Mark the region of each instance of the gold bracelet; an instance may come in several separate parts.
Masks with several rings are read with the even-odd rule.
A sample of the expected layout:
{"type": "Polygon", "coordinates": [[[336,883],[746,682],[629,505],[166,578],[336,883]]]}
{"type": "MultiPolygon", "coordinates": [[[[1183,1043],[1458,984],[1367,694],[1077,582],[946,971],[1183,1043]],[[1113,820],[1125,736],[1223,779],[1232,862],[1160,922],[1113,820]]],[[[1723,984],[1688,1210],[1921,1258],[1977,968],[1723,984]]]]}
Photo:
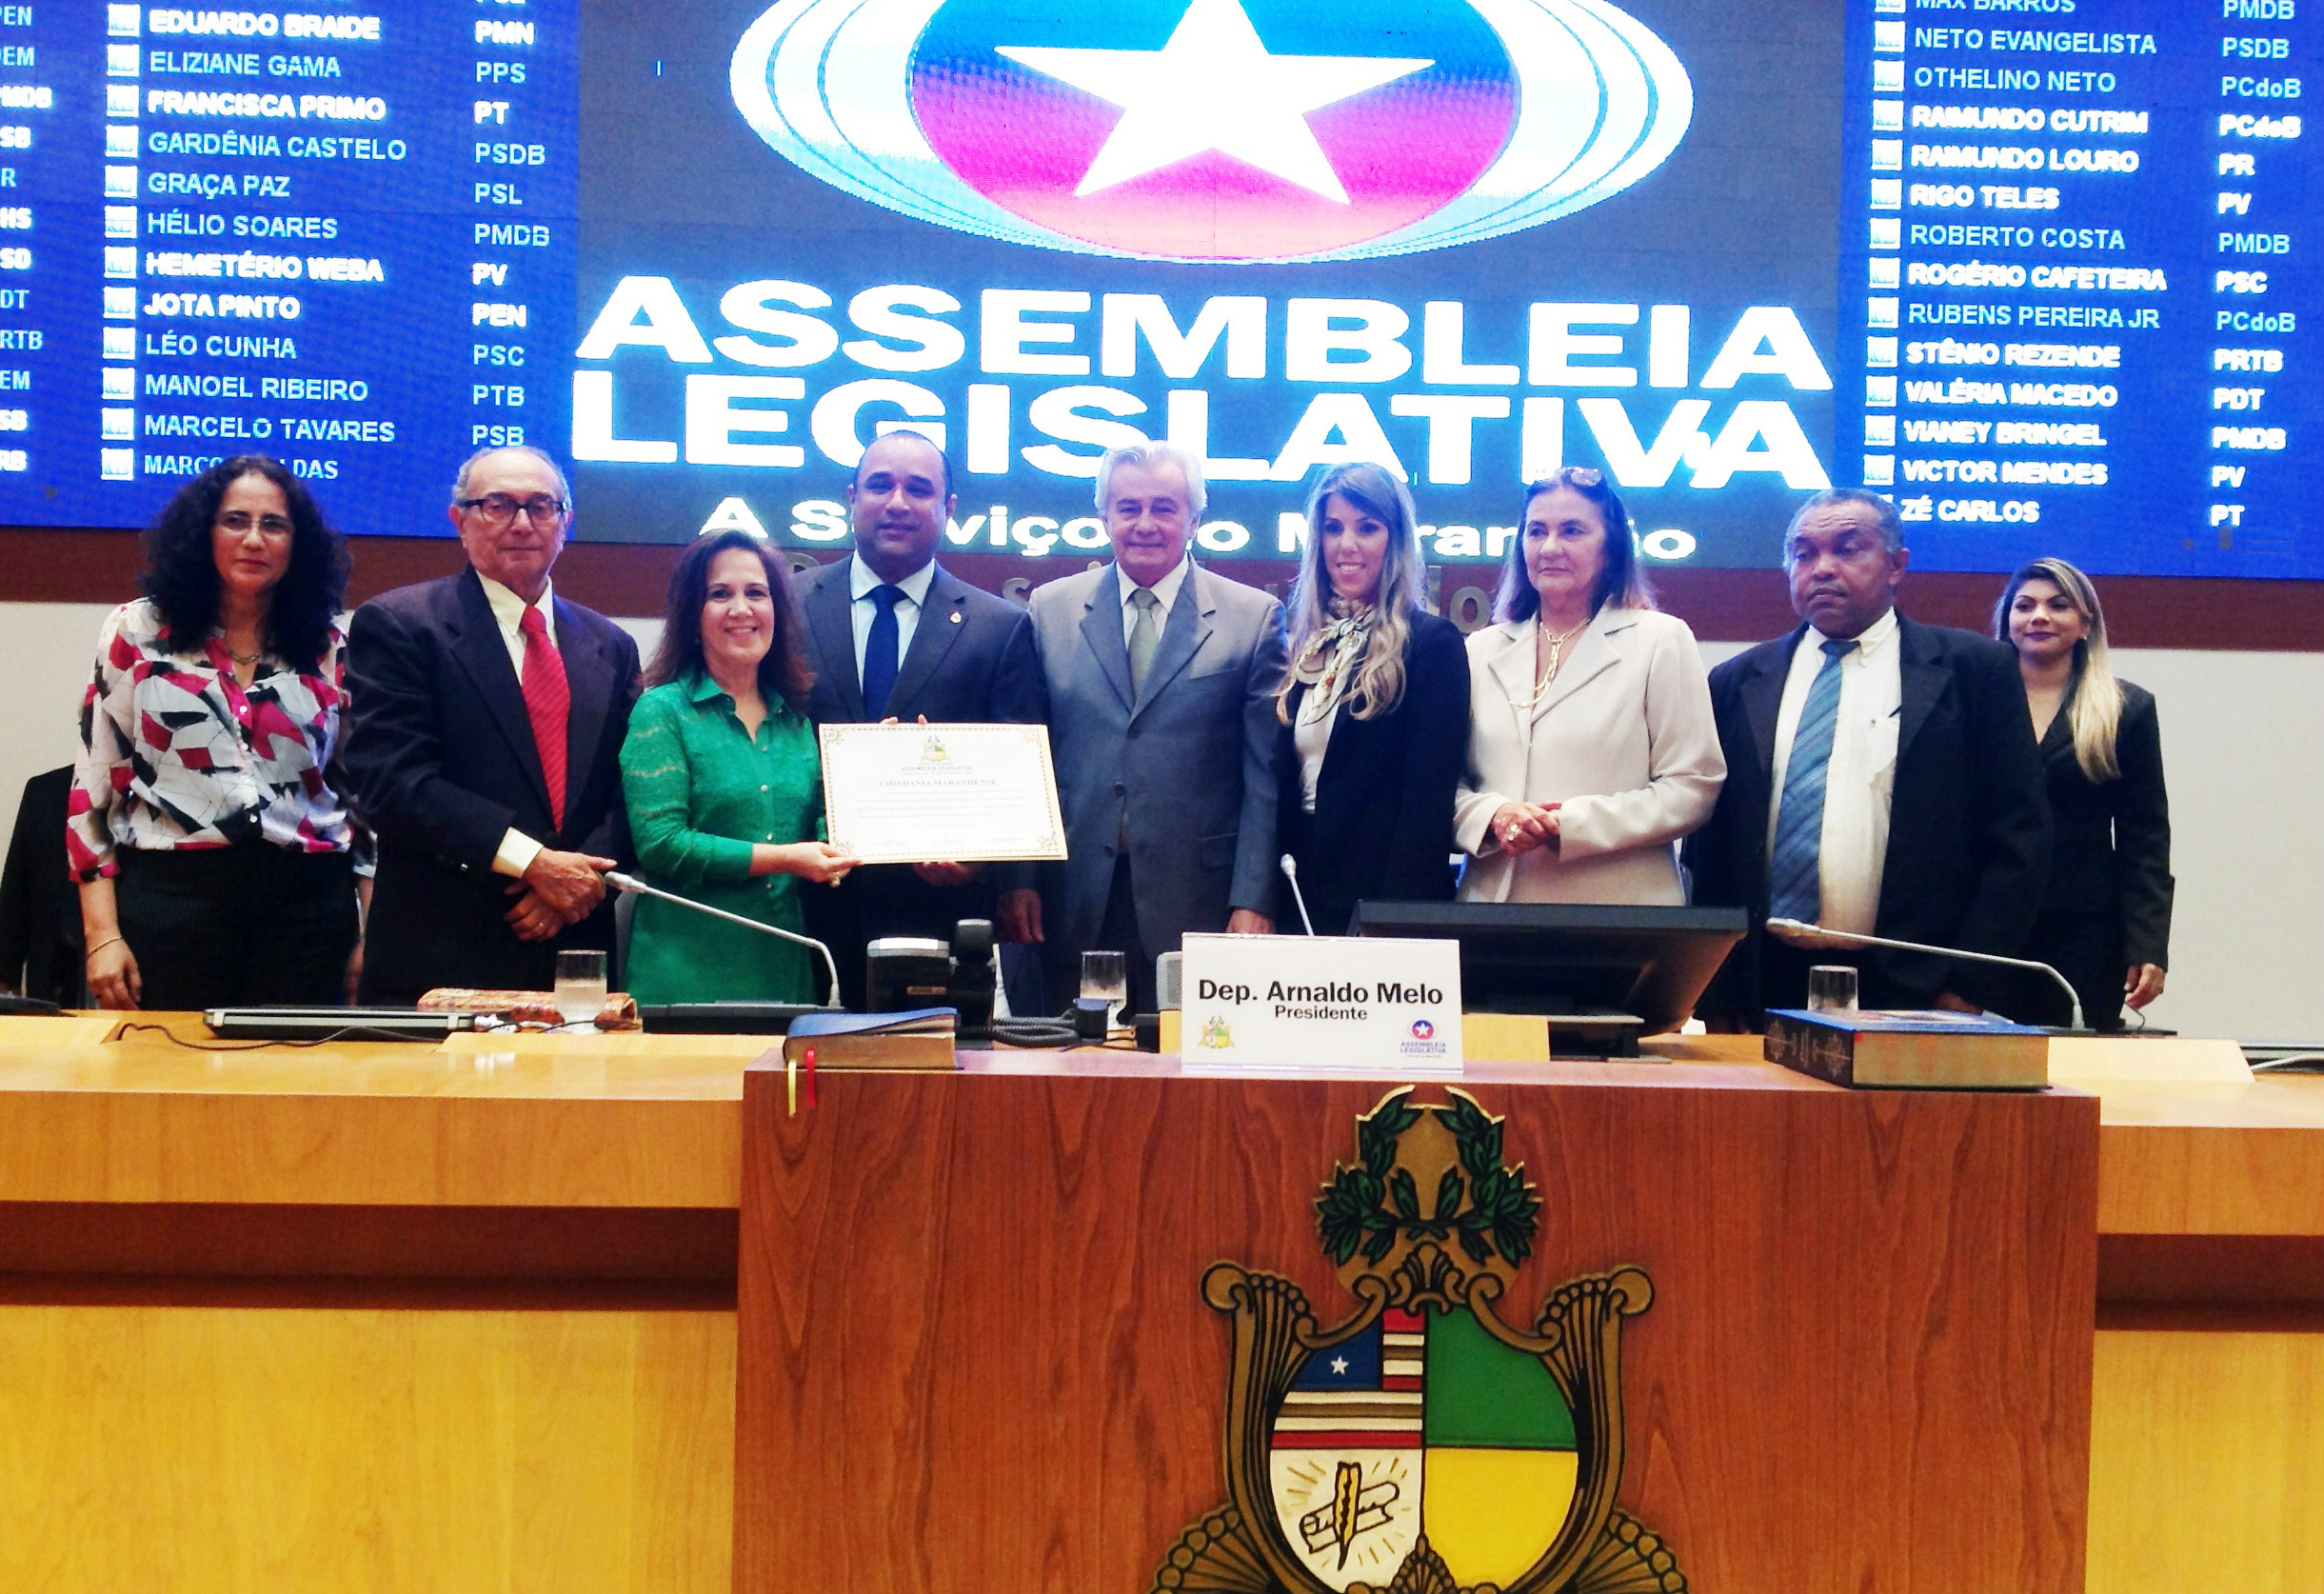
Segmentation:
{"type": "Polygon", "coordinates": [[[98,942],[85,949],[85,962],[98,950],[102,949],[106,946],[124,940],[121,934],[115,933],[98,942]]]}

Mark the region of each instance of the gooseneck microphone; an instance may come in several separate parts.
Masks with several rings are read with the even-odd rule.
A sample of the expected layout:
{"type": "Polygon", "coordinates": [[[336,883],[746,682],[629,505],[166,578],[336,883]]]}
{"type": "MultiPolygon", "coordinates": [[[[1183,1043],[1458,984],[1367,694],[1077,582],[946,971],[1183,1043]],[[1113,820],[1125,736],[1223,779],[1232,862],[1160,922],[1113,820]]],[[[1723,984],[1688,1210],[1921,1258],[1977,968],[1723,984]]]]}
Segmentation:
{"type": "Polygon", "coordinates": [[[1764,923],[1768,932],[1790,945],[1805,947],[1825,946],[1862,946],[1903,950],[2036,971],[2047,975],[2069,998],[2073,1030],[2086,1029],[2078,996],[2066,977],[2053,966],[2036,961],[1834,929],[1788,918],[1771,917],[1764,923]]]}
{"type": "Polygon", "coordinates": [[[1308,936],[1313,937],[1317,935],[1298,883],[1296,859],[1287,851],[1279,858],[1279,866],[1281,872],[1289,883],[1294,900],[1308,936]]]}
{"type": "Polygon", "coordinates": [[[648,886],[635,876],[609,870],[603,877],[615,889],[635,895],[652,897],[812,949],[821,954],[830,978],[829,993],[824,1007],[834,1009],[840,1008],[838,973],[831,948],[821,941],[648,886]]]}

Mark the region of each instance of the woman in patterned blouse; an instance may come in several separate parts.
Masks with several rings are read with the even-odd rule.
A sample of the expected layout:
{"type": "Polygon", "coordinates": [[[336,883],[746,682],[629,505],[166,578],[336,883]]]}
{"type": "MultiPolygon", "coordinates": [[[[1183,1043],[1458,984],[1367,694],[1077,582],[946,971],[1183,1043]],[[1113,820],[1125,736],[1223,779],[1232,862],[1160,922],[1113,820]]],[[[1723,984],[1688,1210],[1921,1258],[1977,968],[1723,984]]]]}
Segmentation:
{"type": "MultiPolygon", "coordinates": [[[[797,932],[804,929],[799,883],[834,883],[853,868],[854,859],[820,839],[822,802],[817,737],[803,709],[811,680],[799,640],[801,622],[781,556],[745,532],[698,539],[673,571],[662,641],[646,672],[649,687],[634,707],[621,759],[630,826],[641,867],[649,882],[744,916],[797,932]]],[[[726,1000],[812,1002],[816,981],[804,948],[647,897],[640,900],[629,945],[627,988],[642,1005],[726,1000]]]]}
{"type": "Polygon", "coordinates": [[[341,1000],[359,928],[350,816],[325,778],[344,707],[343,636],[336,624],[348,566],[345,548],[301,483],[277,460],[249,454],[227,459],[183,488],[146,532],[145,595],[107,617],[88,694],[65,843],[81,892],[90,990],[106,1007],[191,1008],[262,1003],[328,1004],[341,1000]]]}

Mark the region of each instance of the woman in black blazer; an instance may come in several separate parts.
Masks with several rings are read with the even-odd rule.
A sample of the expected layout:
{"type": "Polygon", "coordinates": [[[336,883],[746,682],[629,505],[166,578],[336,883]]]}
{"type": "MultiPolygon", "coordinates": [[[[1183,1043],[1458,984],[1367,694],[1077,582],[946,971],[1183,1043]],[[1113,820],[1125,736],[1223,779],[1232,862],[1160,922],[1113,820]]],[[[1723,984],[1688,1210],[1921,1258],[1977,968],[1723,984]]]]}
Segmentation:
{"type": "MultiPolygon", "coordinates": [[[[1423,581],[1412,500],[1401,482],[1380,467],[1354,463],[1326,471],[1309,499],[1307,543],[1287,611],[1289,667],[1278,702],[1279,837],[1297,864],[1301,890],[1318,934],[1344,934],[1360,899],[1445,900],[1453,896],[1453,799],[1470,741],[1470,692],[1465,650],[1458,628],[1420,607],[1423,581]]],[[[1274,919],[1280,931],[1296,932],[1303,926],[1286,887],[1274,919]]]]}
{"type": "MultiPolygon", "coordinates": [[[[2113,675],[2102,608],[2089,577],[2063,560],[2040,558],[2014,574],[1994,611],[1993,631],[2016,649],[2045,768],[2056,836],[2048,886],[2026,955],[2056,966],[2076,988],[2088,1025],[2107,1031],[2122,1027],[2122,1006],[2141,1009],[2163,992],[2174,885],[2169,864],[2170,830],[2156,712],[2152,694],[2113,675]]],[[[2070,1015],[2061,991],[2037,976],[2024,983],[2009,1011],[2025,1021],[2063,1025],[2070,1015]]]]}

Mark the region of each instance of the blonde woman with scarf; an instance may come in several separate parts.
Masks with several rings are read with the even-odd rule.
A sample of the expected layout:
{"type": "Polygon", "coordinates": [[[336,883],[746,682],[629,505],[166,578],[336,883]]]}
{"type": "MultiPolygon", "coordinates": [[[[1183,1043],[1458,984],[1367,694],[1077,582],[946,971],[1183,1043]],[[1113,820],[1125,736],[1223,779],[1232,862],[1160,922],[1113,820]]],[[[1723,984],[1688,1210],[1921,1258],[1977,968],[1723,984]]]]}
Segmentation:
{"type": "MultiPolygon", "coordinates": [[[[1469,679],[1458,628],[1422,608],[1423,579],[1412,501],[1401,481],[1379,466],[1353,463],[1327,470],[1309,498],[1307,542],[1287,610],[1289,667],[1278,700],[1279,837],[1298,865],[1300,885],[1317,934],[1344,934],[1358,900],[1447,900],[1453,895],[1453,800],[1469,743],[1469,679]]],[[[1302,922],[1286,887],[1274,919],[1279,931],[1297,932],[1302,922]]]]}

